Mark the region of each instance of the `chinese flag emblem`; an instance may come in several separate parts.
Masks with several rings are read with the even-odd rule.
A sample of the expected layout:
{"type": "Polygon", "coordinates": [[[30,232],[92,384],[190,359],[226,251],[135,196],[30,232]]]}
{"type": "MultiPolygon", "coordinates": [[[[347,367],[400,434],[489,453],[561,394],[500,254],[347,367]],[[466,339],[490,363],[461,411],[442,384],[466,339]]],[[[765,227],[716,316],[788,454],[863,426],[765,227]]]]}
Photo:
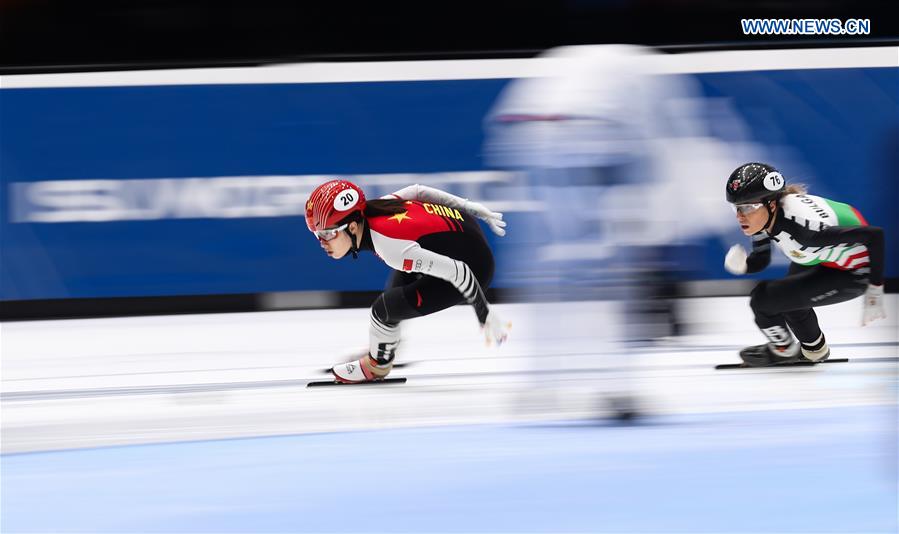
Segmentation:
{"type": "Polygon", "coordinates": [[[410,259],[404,259],[403,264],[403,270],[406,271],[411,271],[413,266],[413,261],[410,259]]]}

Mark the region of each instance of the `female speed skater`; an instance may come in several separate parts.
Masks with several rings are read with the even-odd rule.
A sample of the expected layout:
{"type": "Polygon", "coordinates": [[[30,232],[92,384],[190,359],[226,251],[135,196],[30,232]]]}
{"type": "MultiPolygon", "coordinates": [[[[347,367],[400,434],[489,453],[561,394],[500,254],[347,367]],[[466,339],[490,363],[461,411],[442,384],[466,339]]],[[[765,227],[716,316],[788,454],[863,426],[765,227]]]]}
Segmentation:
{"type": "Polygon", "coordinates": [[[481,219],[499,236],[505,235],[505,224],[500,213],[494,213],[484,206],[433,188],[416,184],[402,189],[384,198],[367,201],[361,188],[347,180],[331,180],[317,187],[311,194],[306,205],[306,220],[308,228],[318,239],[322,248],[332,259],[341,259],[350,252],[355,259],[359,251],[372,251],[394,270],[385,291],[378,296],[370,308],[369,352],[356,361],[335,365],[331,370],[337,382],[357,383],[383,379],[390,372],[399,343],[401,321],[431,314],[463,302],[471,303],[488,342],[504,343],[510,325],[502,321],[488,304],[484,292],[495,272],[493,255],[476,220],[481,219]]]}
{"type": "Polygon", "coordinates": [[[772,242],[779,247],[791,262],[787,277],[777,280],[760,282],[751,293],[750,304],[757,325],[769,343],[745,348],[739,354],[748,366],[766,366],[803,360],[818,362],[828,358],[830,352],[813,308],[843,302],[864,295],[862,326],[885,316],[883,304],[884,234],[881,228],[869,226],[861,214],[850,205],[808,194],[803,186],[796,184],[787,185],[782,175],[772,166],[762,163],[747,163],[734,170],[726,183],[726,200],[732,204],[743,233],[752,238],[752,250],[749,256],[741,245],[734,245],[727,254],[724,265],[729,272],[739,275],[763,270],[770,262],[772,242]]]}

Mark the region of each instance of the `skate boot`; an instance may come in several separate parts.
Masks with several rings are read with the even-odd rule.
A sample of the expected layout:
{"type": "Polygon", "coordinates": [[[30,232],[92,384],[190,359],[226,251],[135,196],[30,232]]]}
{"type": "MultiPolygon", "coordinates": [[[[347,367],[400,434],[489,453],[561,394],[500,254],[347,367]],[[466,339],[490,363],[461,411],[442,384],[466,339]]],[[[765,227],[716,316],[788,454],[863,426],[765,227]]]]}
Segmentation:
{"type": "Polygon", "coordinates": [[[822,362],[828,358],[830,354],[830,351],[822,334],[816,342],[810,344],[802,343],[800,344],[802,357],[801,358],[802,361],[822,362]]]}
{"type": "Polygon", "coordinates": [[[380,365],[372,358],[367,354],[359,359],[351,362],[335,365],[331,370],[337,382],[346,383],[356,383],[380,380],[386,377],[390,372],[393,365],[392,361],[384,365],[380,365]]]}
{"type": "Polygon", "coordinates": [[[786,347],[780,347],[769,343],[766,344],[748,347],[741,350],[739,354],[745,364],[751,367],[763,367],[776,365],[786,363],[793,363],[799,361],[800,357],[798,348],[795,343],[786,347]]]}

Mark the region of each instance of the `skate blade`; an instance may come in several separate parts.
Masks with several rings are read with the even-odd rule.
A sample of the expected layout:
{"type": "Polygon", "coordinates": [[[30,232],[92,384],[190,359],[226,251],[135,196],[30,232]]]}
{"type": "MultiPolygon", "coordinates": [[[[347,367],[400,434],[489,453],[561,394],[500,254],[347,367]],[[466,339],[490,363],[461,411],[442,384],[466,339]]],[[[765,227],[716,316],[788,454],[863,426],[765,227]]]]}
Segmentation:
{"type": "Polygon", "coordinates": [[[820,362],[804,361],[800,361],[788,363],[781,363],[765,366],[750,366],[744,363],[730,364],[719,364],[715,366],[715,370],[744,369],[764,369],[790,367],[806,367],[813,366],[824,363],[845,363],[850,360],[847,358],[832,358],[820,362]]]}
{"type": "Polygon", "coordinates": [[[390,377],[392,378],[387,378],[363,382],[353,383],[345,383],[334,380],[326,381],[314,381],[307,383],[307,387],[339,386],[356,386],[375,385],[398,384],[404,383],[408,380],[404,377],[390,377]]]}

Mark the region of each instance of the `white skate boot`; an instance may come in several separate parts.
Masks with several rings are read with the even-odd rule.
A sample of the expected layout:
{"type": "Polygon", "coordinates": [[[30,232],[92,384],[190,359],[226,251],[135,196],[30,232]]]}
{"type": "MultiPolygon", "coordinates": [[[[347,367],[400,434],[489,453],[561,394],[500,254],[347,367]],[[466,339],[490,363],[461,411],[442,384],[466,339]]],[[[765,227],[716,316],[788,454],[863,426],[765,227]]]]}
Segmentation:
{"type": "Polygon", "coordinates": [[[822,362],[828,359],[830,355],[830,349],[825,343],[822,347],[817,350],[809,350],[802,346],[801,349],[802,356],[801,360],[816,362],[822,362]]]}
{"type": "Polygon", "coordinates": [[[392,368],[392,362],[385,365],[378,365],[376,361],[367,354],[357,360],[341,364],[335,365],[331,370],[337,382],[350,384],[383,380],[390,372],[392,368]]]}
{"type": "Polygon", "coordinates": [[[813,343],[800,343],[802,357],[799,359],[802,361],[808,361],[817,363],[822,362],[828,359],[830,355],[830,350],[822,333],[813,343]]]}

